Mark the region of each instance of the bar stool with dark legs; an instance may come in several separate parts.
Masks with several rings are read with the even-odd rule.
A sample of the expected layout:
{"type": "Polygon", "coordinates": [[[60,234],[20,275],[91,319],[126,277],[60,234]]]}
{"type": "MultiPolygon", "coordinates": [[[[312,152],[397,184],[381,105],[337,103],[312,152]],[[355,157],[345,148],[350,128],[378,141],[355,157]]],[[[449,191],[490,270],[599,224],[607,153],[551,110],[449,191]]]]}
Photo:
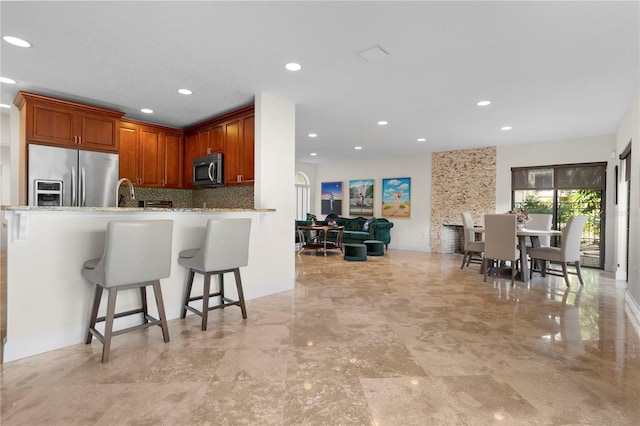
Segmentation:
{"type": "Polygon", "coordinates": [[[234,305],[241,307],[243,319],[247,318],[246,310],[239,267],[248,265],[249,240],[251,224],[251,219],[247,218],[237,219],[219,219],[208,219],[204,244],[201,248],[185,250],[179,253],[178,264],[189,268],[184,294],[181,318],[185,318],[188,310],[202,317],[201,330],[207,330],[208,311],[234,305]],[[225,297],[224,286],[224,274],[233,272],[239,300],[233,300],[225,297]],[[204,283],[202,296],[191,296],[193,281],[196,272],[202,274],[204,283]],[[219,288],[217,292],[211,293],[210,280],[212,275],[218,275],[219,288]],[[189,305],[189,301],[202,300],[202,308],[199,310],[189,305]],[[219,297],[219,305],[209,306],[210,298],[219,297]]]}
{"type": "Polygon", "coordinates": [[[88,332],[86,339],[87,344],[91,343],[93,335],[103,344],[102,363],[108,362],[110,349],[111,338],[120,334],[156,325],[161,327],[165,343],[169,341],[169,336],[161,289],[159,280],[170,275],[171,264],[172,236],[173,220],[150,220],[148,221],[110,221],[107,226],[106,238],[104,252],[101,258],[86,261],[81,272],[85,278],[96,285],[88,332]],[[117,291],[140,288],[141,308],[123,312],[115,313],[117,291]],[[143,324],[113,331],[114,319],[135,314],[142,314],[143,324]],[[147,286],[153,286],[159,319],[155,318],[148,314],[146,291],[147,286]],[[106,315],[98,319],[98,315],[103,289],[108,292],[106,315]],[[104,335],[96,329],[96,323],[105,321],[104,335]]]}
{"type": "Polygon", "coordinates": [[[216,309],[223,309],[229,306],[239,306],[242,311],[242,318],[247,319],[247,309],[244,303],[244,294],[242,290],[242,281],[240,277],[240,267],[245,266],[249,263],[249,235],[251,231],[251,219],[220,219],[208,219],[204,243],[200,248],[185,250],[181,251],[178,258],[178,264],[189,268],[184,294],[181,317],[185,318],[188,310],[202,317],[202,330],[206,330],[209,311],[216,309]],[[224,275],[228,272],[233,272],[238,294],[238,300],[229,299],[224,293],[224,275]],[[196,272],[203,275],[204,287],[201,296],[191,296],[191,289],[193,285],[193,279],[196,272]],[[211,275],[218,275],[219,290],[211,294],[211,275]],[[202,309],[199,310],[188,304],[195,300],[202,300],[202,309]],[[219,304],[209,307],[209,299],[213,297],[219,297],[219,304]]]}

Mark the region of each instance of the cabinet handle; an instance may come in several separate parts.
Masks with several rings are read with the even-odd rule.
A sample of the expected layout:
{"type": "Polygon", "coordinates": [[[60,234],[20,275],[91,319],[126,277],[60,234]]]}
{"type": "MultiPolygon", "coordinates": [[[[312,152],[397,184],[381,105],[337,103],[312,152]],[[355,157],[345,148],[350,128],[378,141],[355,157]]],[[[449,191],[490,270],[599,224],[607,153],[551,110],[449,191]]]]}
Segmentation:
{"type": "Polygon", "coordinates": [[[165,185],[165,181],[166,180],[162,179],[162,184],[163,188],[165,185]]]}

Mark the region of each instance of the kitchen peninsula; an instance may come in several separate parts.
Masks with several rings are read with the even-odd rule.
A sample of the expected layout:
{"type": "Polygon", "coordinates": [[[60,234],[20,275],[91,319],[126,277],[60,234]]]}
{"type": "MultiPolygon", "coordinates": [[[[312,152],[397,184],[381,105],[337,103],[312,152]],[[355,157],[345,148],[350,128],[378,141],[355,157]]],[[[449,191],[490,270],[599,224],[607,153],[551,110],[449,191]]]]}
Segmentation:
{"type": "MultiPolygon", "coordinates": [[[[243,287],[247,304],[249,327],[252,320],[251,299],[293,289],[295,277],[293,242],[288,231],[293,217],[293,192],[294,184],[295,106],[292,102],[260,91],[255,97],[255,173],[252,185],[236,185],[251,203],[226,205],[233,208],[170,208],[166,209],[79,207],[25,207],[26,189],[24,178],[11,181],[11,199],[14,206],[1,208],[7,227],[7,329],[3,363],[73,344],[82,344],[87,328],[93,288],[79,274],[85,260],[102,256],[107,223],[111,220],[137,220],[170,219],[174,220],[171,276],[161,281],[167,318],[171,320],[179,317],[181,296],[184,288],[187,271],[176,262],[180,250],[198,247],[203,241],[206,220],[217,217],[252,219],[248,266],[242,269],[243,287]]],[[[16,152],[16,176],[24,176],[25,139],[22,132],[14,131],[12,141],[12,152],[16,152]]],[[[125,293],[118,299],[118,309],[132,306],[136,298],[125,293]]],[[[208,198],[194,200],[193,206],[212,206],[208,198]]],[[[233,277],[226,277],[228,291],[233,295],[233,277]]],[[[155,199],[155,194],[140,194],[142,200],[155,199]]],[[[16,130],[23,128],[16,119],[16,130]]],[[[201,279],[193,284],[202,288],[201,279]]],[[[155,307],[151,302],[150,310],[153,315],[155,307]]],[[[241,184],[250,180],[243,176],[241,184]]],[[[196,191],[200,193],[219,190],[196,191]]]]}
{"type": "MultiPolygon", "coordinates": [[[[187,271],[177,263],[178,253],[182,250],[201,246],[207,219],[216,217],[252,219],[249,258],[249,265],[242,270],[244,292],[247,300],[290,289],[291,282],[279,272],[272,257],[264,255],[270,252],[269,235],[273,227],[270,219],[276,216],[274,209],[135,208],[28,207],[3,207],[7,224],[8,238],[7,339],[4,350],[4,362],[74,344],[82,343],[86,332],[93,289],[80,274],[83,261],[102,256],[107,222],[114,220],[142,220],[169,219],[174,220],[171,276],[161,281],[168,320],[179,318],[181,299],[187,271]]],[[[118,309],[132,309],[138,302],[138,292],[124,291],[118,298],[118,309]]],[[[232,274],[225,279],[227,292],[234,296],[235,286],[232,274]]],[[[155,314],[155,303],[150,303],[150,311],[155,314]]],[[[194,282],[194,289],[202,283],[194,282]]],[[[128,321],[139,321],[138,317],[128,321]]]]}

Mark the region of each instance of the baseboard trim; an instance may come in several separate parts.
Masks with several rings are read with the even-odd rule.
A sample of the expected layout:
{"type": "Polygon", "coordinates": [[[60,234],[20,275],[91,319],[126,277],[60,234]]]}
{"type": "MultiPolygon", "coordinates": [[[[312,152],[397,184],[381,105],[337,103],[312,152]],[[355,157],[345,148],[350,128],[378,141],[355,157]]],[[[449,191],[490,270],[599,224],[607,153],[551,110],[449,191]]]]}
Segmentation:
{"type": "Polygon", "coordinates": [[[625,293],[626,309],[628,315],[630,319],[630,321],[634,327],[639,337],[640,337],[640,306],[627,290],[625,293]]]}

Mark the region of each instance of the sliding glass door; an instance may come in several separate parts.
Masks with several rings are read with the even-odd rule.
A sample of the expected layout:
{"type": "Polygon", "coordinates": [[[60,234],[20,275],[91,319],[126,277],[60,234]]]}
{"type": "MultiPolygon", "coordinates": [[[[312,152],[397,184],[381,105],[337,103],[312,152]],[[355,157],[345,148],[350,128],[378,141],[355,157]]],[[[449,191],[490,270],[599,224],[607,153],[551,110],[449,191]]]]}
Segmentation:
{"type": "MultiPolygon", "coordinates": [[[[590,163],[587,164],[561,165],[512,169],[512,208],[524,208],[529,213],[543,213],[552,214],[554,229],[563,230],[569,218],[574,215],[587,215],[587,221],[583,233],[581,247],[581,265],[603,269],[604,265],[604,233],[604,223],[606,175],[606,163],[590,163]]],[[[560,245],[559,239],[555,244],[560,245]]]]}

